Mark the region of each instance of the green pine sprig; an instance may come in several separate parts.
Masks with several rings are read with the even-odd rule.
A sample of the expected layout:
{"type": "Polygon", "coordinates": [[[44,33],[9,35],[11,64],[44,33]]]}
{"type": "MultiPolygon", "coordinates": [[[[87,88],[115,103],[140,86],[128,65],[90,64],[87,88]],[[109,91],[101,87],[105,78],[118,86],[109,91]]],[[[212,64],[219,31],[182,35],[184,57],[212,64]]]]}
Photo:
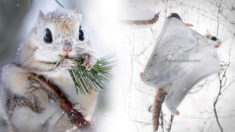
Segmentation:
{"type": "MultiPolygon", "coordinates": [[[[74,83],[76,90],[77,94],[80,90],[81,93],[86,94],[91,94],[91,93],[93,90],[98,91],[100,91],[104,89],[107,85],[111,78],[111,71],[113,66],[113,62],[109,61],[111,57],[106,57],[98,60],[97,62],[90,71],[86,70],[87,69],[83,66],[82,65],[83,63],[83,59],[81,58],[69,58],[73,61],[77,63],[77,67],[73,69],[70,69],[69,72],[74,83]]],[[[55,68],[66,58],[62,57],[61,58],[55,65],[55,68]]]]}

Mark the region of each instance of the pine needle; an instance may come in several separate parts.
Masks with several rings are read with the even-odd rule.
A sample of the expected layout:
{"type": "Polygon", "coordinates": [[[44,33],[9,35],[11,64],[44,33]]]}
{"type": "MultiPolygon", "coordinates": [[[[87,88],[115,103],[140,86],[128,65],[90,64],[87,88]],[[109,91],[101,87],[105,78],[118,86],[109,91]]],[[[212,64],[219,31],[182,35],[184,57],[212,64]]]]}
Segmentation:
{"type": "MultiPolygon", "coordinates": [[[[73,69],[70,69],[69,72],[74,83],[76,90],[77,94],[79,91],[83,94],[91,94],[92,91],[100,91],[104,89],[107,85],[109,81],[111,78],[111,73],[110,73],[114,63],[108,60],[112,57],[106,57],[98,60],[97,62],[90,71],[86,70],[84,66],[82,66],[83,62],[84,61],[80,58],[69,58],[73,61],[77,63],[77,67],[73,69]]],[[[55,65],[55,68],[66,58],[62,57],[61,58],[55,65]]]]}
{"type": "Polygon", "coordinates": [[[61,58],[55,65],[53,68],[54,71],[65,58],[64,56],[60,56],[61,58]]]}
{"type": "Polygon", "coordinates": [[[57,0],[55,0],[57,4],[58,4],[63,8],[65,7],[57,0]]]}

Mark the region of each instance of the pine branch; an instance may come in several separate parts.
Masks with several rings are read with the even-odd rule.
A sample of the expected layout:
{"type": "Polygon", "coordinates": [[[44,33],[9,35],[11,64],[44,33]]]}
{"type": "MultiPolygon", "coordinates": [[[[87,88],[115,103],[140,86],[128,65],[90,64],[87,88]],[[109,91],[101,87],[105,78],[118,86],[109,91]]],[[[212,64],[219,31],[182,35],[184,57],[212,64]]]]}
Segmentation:
{"type": "MultiPolygon", "coordinates": [[[[111,62],[108,60],[112,57],[106,57],[98,60],[97,62],[90,71],[86,70],[84,66],[82,66],[83,62],[83,59],[81,58],[69,58],[73,61],[77,63],[77,67],[73,69],[70,69],[69,72],[74,83],[76,90],[77,94],[79,91],[83,94],[91,94],[91,93],[93,90],[98,91],[105,89],[111,77],[111,75],[110,73],[113,66],[113,62],[111,62]]],[[[62,57],[61,58],[57,63],[56,62],[55,68],[66,58],[62,57]]]]}
{"type": "Polygon", "coordinates": [[[86,120],[82,114],[75,109],[73,109],[73,105],[67,98],[64,94],[57,86],[53,84],[48,81],[46,81],[44,77],[35,75],[36,74],[31,73],[30,77],[29,75],[29,81],[30,79],[31,83],[36,83],[40,85],[43,91],[45,91],[49,97],[50,98],[57,104],[58,104],[61,109],[66,113],[71,122],[79,128],[81,129],[84,128],[89,128],[90,126],[90,122],[86,120]]]}

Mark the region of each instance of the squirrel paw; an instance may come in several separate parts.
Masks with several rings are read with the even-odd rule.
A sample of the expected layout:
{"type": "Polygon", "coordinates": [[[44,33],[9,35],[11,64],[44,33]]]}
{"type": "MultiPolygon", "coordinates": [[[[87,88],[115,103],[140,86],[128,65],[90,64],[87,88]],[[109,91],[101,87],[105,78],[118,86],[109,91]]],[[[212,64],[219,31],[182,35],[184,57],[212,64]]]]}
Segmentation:
{"type": "Polygon", "coordinates": [[[89,54],[86,54],[86,53],[82,55],[82,60],[83,58],[84,62],[82,65],[83,66],[87,69],[86,70],[90,71],[96,63],[97,62],[96,58],[89,54]]]}
{"type": "Polygon", "coordinates": [[[60,63],[59,67],[57,67],[64,70],[68,70],[73,69],[77,67],[77,64],[73,61],[69,59],[64,59],[64,61],[60,63]]]}
{"type": "Polygon", "coordinates": [[[189,27],[193,27],[193,24],[188,23],[184,23],[185,26],[189,27]]]}
{"type": "Polygon", "coordinates": [[[213,47],[218,48],[222,45],[221,44],[220,41],[219,43],[218,43],[213,47]]]}
{"type": "Polygon", "coordinates": [[[142,72],[141,71],[140,76],[141,80],[144,80],[144,73],[142,72]]]}

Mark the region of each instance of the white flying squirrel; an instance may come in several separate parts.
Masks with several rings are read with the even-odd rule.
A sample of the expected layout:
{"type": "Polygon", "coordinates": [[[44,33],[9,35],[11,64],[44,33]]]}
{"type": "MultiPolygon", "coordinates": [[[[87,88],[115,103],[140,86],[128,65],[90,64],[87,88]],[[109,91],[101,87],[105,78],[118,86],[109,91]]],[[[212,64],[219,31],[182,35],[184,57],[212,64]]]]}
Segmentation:
{"type": "Polygon", "coordinates": [[[155,47],[144,71],[140,75],[141,79],[147,84],[157,89],[157,93],[155,97],[153,108],[153,125],[154,131],[158,131],[159,120],[159,116],[162,104],[165,100],[166,105],[173,114],[178,115],[179,113],[177,109],[189,90],[198,82],[208,76],[215,73],[220,71],[221,69],[218,57],[217,56],[217,48],[221,45],[221,41],[215,37],[209,34],[204,36],[188,27],[193,25],[191,24],[183,23],[180,17],[177,13],[172,13],[166,20],[164,25],[162,29],[155,47]]]}
{"type": "Polygon", "coordinates": [[[74,126],[63,111],[59,108],[55,102],[51,100],[45,92],[41,89],[39,85],[32,85],[28,79],[31,72],[41,76],[57,85],[67,96],[70,101],[74,104],[74,108],[81,112],[86,119],[90,120],[94,111],[97,100],[97,92],[93,91],[89,94],[76,93],[74,84],[68,70],[76,66],[73,62],[67,59],[60,64],[58,68],[54,69],[55,63],[60,59],[59,54],[68,58],[73,57],[82,57],[84,60],[83,67],[84,65],[88,71],[96,64],[96,59],[88,38],[83,31],[83,27],[81,25],[81,16],[77,10],[73,11],[57,11],[51,12],[45,15],[40,11],[36,24],[22,45],[18,54],[14,62],[3,67],[1,77],[1,100],[7,121],[10,127],[11,131],[24,132],[38,132],[55,131],[61,132],[73,129],[74,126]]]}

